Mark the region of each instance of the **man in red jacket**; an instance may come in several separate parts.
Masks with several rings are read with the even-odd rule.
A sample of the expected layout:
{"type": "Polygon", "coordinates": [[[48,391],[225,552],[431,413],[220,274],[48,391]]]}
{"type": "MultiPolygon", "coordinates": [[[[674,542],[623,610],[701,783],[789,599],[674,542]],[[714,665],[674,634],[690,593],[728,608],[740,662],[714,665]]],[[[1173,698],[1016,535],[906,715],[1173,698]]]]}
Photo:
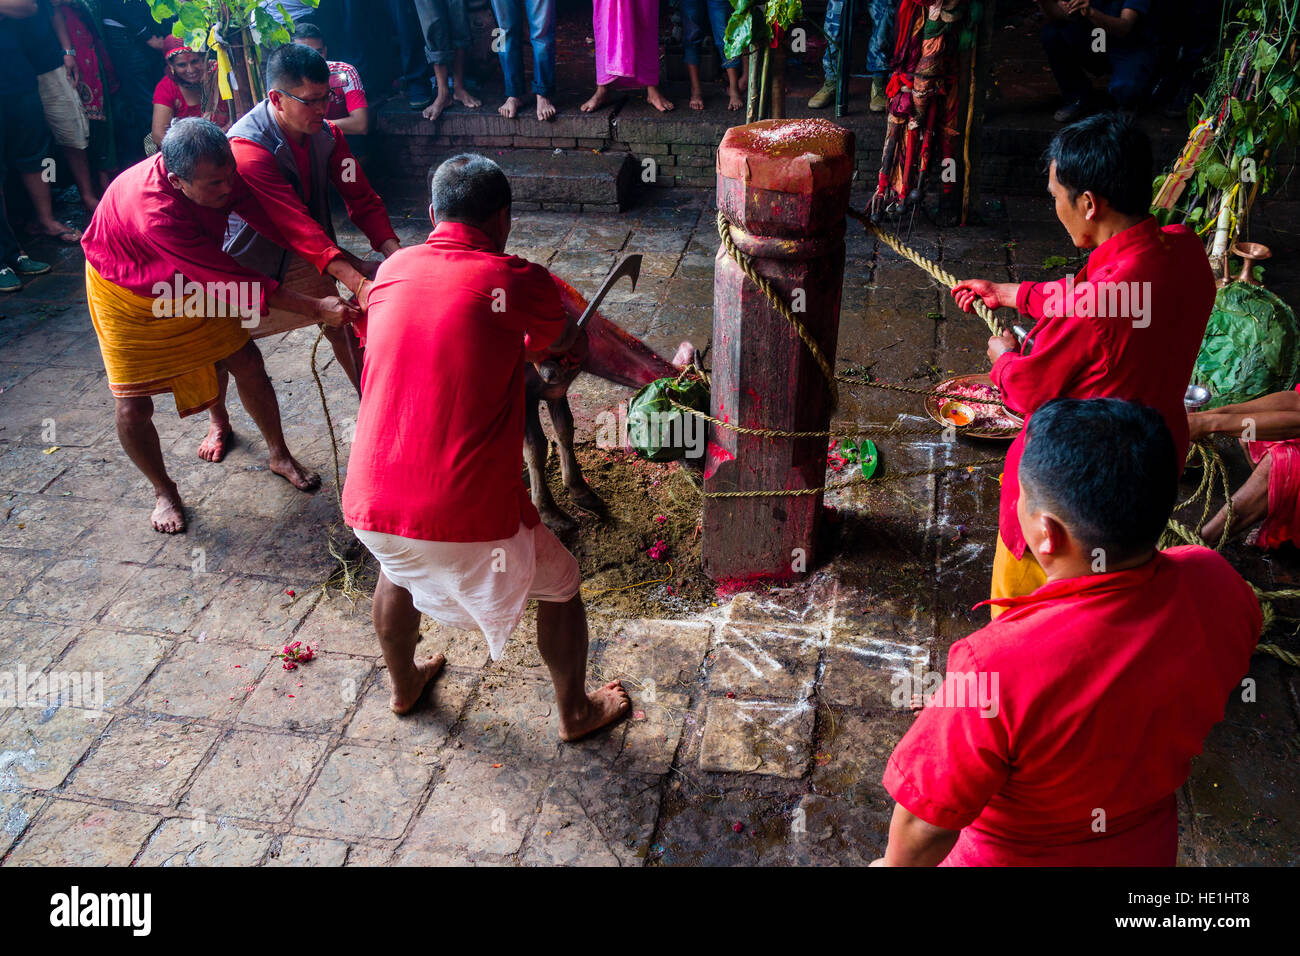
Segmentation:
{"type": "Polygon", "coordinates": [[[374,622],[392,685],[391,708],[400,715],[412,709],[445,662],[442,654],[417,665],[414,655],[422,612],[447,625],[484,633],[493,659],[498,659],[531,598],[537,600],[538,648],[555,685],[561,739],[576,740],[626,715],[630,701],[618,680],[586,693],[587,629],[578,563],[540,519],[523,484],[521,472],[525,414],[525,363],[567,351],[578,339],[576,324],[568,324],[553,279],[545,268],[504,252],[510,228],[511,187],[498,165],[481,156],[461,155],[444,162],[433,177],[431,215],[436,227],[425,244],[398,251],[381,266],[360,329],[365,346],[361,402],[343,497],[345,521],[382,565],[373,605],[374,622]]]}
{"type": "Polygon", "coordinates": [[[1176,500],[1175,444],[1159,413],[1129,401],[1059,399],[1040,406],[1030,423],[1020,467],[1019,526],[1048,581],[1031,595],[999,599],[1007,613],[951,647],[945,679],[890,757],[883,782],[896,804],[883,865],[1174,866],[1177,857],[1178,823],[1175,796],[1210,730],[1223,717],[1225,701],[1245,674],[1262,626],[1261,608],[1250,587],[1221,556],[1204,547],[1154,548],[1176,500]]]}
{"type": "MultiPolygon", "coordinates": [[[[1009,406],[1031,417],[1038,407],[1054,397],[1113,397],[1137,401],[1159,410],[1171,431],[1180,471],[1190,442],[1183,401],[1217,290],[1204,250],[1192,230],[1180,225],[1161,228],[1149,214],[1152,163],[1150,141],[1129,117],[1102,113],[1061,130],[1049,149],[1049,187],[1058,215],[1076,247],[1094,249],[1078,275],[1051,283],[998,283],[975,279],[961,281],[952,291],[958,305],[968,312],[977,296],[990,308],[1013,307],[1036,323],[1022,344],[1010,331],[989,339],[992,378],[1009,406]]],[[[1019,488],[1016,469],[1025,443],[1023,433],[1010,446],[1003,477],[991,597],[1026,595],[1044,582],[1046,576],[1027,549],[1015,517],[1019,488]]]]}

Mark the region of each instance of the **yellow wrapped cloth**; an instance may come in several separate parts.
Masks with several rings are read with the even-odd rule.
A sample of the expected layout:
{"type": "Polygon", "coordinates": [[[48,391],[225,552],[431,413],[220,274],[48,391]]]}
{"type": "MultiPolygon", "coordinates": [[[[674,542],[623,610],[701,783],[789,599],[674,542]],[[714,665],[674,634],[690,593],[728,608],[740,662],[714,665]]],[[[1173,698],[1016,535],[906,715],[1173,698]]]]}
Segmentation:
{"type": "Polygon", "coordinates": [[[223,310],[208,307],[201,316],[185,316],[185,302],[177,302],[174,309],[160,309],[162,318],[155,313],[155,298],[140,296],[105,279],[87,261],[86,286],[90,316],[98,337],[112,395],[119,398],[142,397],[172,391],[179,415],[185,417],[208,409],[219,399],[215,364],[231,355],[251,339],[237,318],[220,317],[223,310]]]}
{"type": "MultiPolygon", "coordinates": [[[[1031,594],[1047,582],[1046,573],[1028,548],[1021,559],[1017,560],[998,534],[994,560],[990,597],[994,599],[1031,594]]],[[[991,617],[996,618],[1007,609],[995,605],[990,607],[991,617]]]]}

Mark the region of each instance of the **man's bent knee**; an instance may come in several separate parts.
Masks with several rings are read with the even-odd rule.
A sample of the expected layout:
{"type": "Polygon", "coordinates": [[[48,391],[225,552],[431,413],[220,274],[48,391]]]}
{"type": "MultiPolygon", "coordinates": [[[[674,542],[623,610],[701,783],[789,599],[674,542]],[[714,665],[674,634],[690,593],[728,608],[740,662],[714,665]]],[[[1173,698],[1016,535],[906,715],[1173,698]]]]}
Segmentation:
{"type": "Polygon", "coordinates": [[[263,357],[255,342],[251,339],[239,349],[218,363],[219,367],[223,367],[238,379],[251,375],[265,375],[265,369],[263,357]]]}
{"type": "Polygon", "coordinates": [[[154,407],[152,399],[148,397],[115,398],[115,419],[118,425],[127,427],[148,423],[152,418],[154,407]]]}

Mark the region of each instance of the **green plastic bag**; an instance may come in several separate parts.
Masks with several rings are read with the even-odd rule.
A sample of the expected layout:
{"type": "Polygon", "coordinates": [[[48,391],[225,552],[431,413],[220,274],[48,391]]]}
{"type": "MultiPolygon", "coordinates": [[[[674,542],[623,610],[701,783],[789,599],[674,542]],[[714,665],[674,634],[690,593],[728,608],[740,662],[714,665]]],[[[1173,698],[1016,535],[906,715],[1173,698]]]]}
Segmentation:
{"type": "Polygon", "coordinates": [[[682,459],[688,454],[702,456],[707,426],[705,420],[674,407],[672,400],[706,414],[709,408],[710,396],[708,388],[699,380],[687,380],[680,383],[674,378],[661,378],[643,387],[630,400],[627,421],[628,441],[634,451],[651,461],[664,462],[682,459]]]}
{"type": "Polygon", "coordinates": [[[1300,353],[1300,331],[1293,311],[1284,301],[1262,287],[1240,282],[1234,282],[1219,290],[1195,366],[1193,382],[1210,388],[1212,397],[1207,407],[1212,408],[1247,401],[1273,392],[1289,390],[1295,384],[1300,353]]]}

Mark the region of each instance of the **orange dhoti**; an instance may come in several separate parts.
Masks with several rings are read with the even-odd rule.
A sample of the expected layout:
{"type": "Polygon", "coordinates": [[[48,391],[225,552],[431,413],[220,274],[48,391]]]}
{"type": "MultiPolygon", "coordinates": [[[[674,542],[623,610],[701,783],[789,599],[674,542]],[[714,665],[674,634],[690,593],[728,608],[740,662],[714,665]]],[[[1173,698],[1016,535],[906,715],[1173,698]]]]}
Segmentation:
{"type": "Polygon", "coordinates": [[[186,301],[169,302],[138,295],[105,279],[87,261],[86,284],[89,311],[98,339],[112,393],[117,398],[145,397],[171,391],[181,418],[207,409],[217,402],[219,393],[216,364],[241,349],[250,339],[249,330],[242,326],[239,317],[226,317],[228,309],[213,301],[197,315],[187,315],[186,301]]]}
{"type": "MultiPolygon", "coordinates": [[[[997,538],[990,594],[991,599],[1022,596],[1030,594],[1046,583],[1046,573],[1028,548],[1021,559],[1017,560],[998,534],[997,538]]],[[[1006,608],[993,604],[990,608],[992,618],[998,617],[1006,608]]]]}

